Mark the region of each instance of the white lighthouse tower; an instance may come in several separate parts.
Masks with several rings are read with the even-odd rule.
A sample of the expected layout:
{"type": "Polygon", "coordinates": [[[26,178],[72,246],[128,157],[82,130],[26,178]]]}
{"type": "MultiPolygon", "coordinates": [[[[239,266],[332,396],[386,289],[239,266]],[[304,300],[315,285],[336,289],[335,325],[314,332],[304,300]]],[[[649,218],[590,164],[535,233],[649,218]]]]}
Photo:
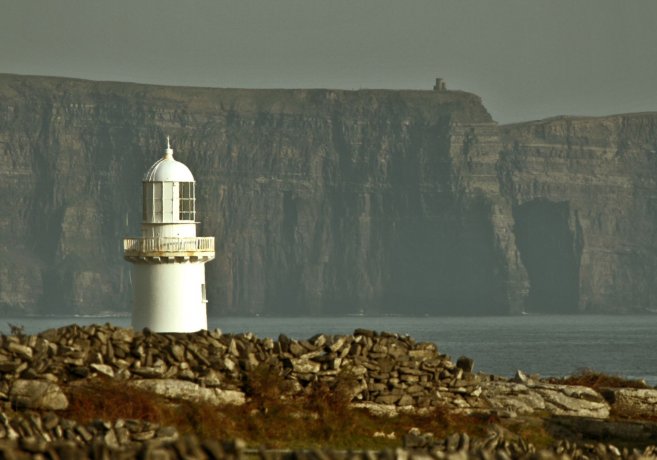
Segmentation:
{"type": "Polygon", "coordinates": [[[195,180],[189,169],[182,163],[175,160],[167,136],[167,146],[164,156],[152,165],[143,178],[143,218],[140,238],[124,238],[124,258],[134,264],[133,279],[134,297],[132,319],[132,326],[137,330],[147,327],[155,332],[192,332],[207,328],[205,263],[214,258],[214,237],[196,237],[195,190],[195,180]]]}

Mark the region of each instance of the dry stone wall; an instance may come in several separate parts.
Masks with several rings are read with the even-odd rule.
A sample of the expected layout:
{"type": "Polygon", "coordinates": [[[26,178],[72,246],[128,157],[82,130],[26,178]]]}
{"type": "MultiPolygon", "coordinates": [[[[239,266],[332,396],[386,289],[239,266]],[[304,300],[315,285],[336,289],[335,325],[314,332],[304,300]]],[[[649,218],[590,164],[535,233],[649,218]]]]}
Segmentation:
{"type": "Polygon", "coordinates": [[[0,365],[3,375],[0,385],[0,397],[30,408],[40,404],[54,410],[64,403],[56,389],[58,385],[97,375],[126,380],[132,385],[173,398],[193,398],[216,403],[243,403],[245,386],[251,372],[264,365],[280,379],[291,392],[298,392],[314,382],[335,385],[339,380],[348,383],[353,401],[396,407],[405,406],[420,408],[441,404],[464,408],[479,407],[480,377],[457,366],[432,343],[419,343],[407,336],[358,329],[350,336],[317,335],[307,340],[297,340],[282,336],[275,340],[268,338],[260,339],[249,333],[236,335],[223,334],[219,331],[203,331],[192,334],[156,334],[148,331],[138,332],[108,325],[79,327],[75,325],[31,336],[21,335],[1,336],[0,341],[0,365]]]}
{"type": "Polygon", "coordinates": [[[509,381],[505,378],[473,372],[474,361],[463,356],[455,363],[432,343],[417,342],[410,336],[359,329],[351,335],[317,335],[305,340],[296,340],[282,335],[276,340],[258,338],[250,333],[234,335],[213,331],[202,331],[190,334],[161,334],[103,325],[81,326],[73,325],[30,336],[19,334],[0,337],[0,400],[8,400],[16,407],[52,410],[64,409],[68,403],[60,386],[97,376],[122,380],[128,384],[172,399],[190,399],[216,404],[244,404],[252,379],[259,377],[291,394],[303,392],[308,386],[320,384],[345,391],[355,407],[362,407],[380,415],[395,415],[400,411],[415,412],[439,406],[466,413],[483,412],[509,416],[547,412],[556,415],[570,415],[604,419],[610,415],[610,404],[651,415],[652,405],[657,390],[609,390],[606,397],[586,387],[550,384],[538,381],[509,381]]]}

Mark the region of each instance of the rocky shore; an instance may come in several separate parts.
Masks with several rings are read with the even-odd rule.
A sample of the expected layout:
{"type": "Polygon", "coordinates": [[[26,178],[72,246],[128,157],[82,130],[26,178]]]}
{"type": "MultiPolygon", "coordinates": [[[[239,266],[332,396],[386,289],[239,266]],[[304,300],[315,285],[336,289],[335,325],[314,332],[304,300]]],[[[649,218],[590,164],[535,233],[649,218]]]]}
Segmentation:
{"type": "MultiPolygon", "coordinates": [[[[212,330],[189,334],[157,334],[146,330],[138,332],[109,325],[80,327],[75,325],[28,336],[16,328],[11,335],[0,336],[0,400],[3,408],[0,418],[0,450],[8,459],[38,455],[42,458],[237,458],[257,456],[264,458],[629,458],[657,458],[657,390],[648,388],[594,388],[548,382],[521,372],[511,379],[474,372],[474,361],[463,356],[454,362],[431,343],[422,343],[398,334],[360,330],[345,336],[317,335],[306,340],[258,338],[250,334],[231,335],[212,330]],[[204,438],[195,433],[184,433],[174,427],[147,418],[82,420],[73,409],[85,401],[84,390],[89,383],[152,395],[176,408],[183,400],[219,411],[226,407],[242,407],[252,415],[260,409],[250,403],[262,393],[274,394],[274,398],[293,400],[321,387],[329,394],[343,394],[351,410],[366,411],[376,418],[425,417],[440,413],[484,419],[482,431],[477,437],[455,431],[443,439],[415,427],[402,433],[372,432],[372,438],[386,438],[389,442],[377,450],[338,450],[329,445],[311,450],[264,449],[238,440],[204,438]],[[556,441],[544,446],[532,445],[513,429],[538,423],[556,441]]],[[[297,417],[322,417],[320,412],[297,417]]]]}

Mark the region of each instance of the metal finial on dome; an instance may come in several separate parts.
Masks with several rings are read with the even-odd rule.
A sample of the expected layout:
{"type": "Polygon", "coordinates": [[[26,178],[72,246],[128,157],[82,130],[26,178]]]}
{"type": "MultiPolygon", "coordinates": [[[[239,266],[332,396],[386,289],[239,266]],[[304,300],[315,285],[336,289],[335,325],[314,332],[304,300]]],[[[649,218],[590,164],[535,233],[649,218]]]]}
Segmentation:
{"type": "Polygon", "coordinates": [[[170,138],[171,137],[167,136],[167,147],[165,151],[165,158],[172,158],[173,154],[173,150],[170,145],[170,138]]]}

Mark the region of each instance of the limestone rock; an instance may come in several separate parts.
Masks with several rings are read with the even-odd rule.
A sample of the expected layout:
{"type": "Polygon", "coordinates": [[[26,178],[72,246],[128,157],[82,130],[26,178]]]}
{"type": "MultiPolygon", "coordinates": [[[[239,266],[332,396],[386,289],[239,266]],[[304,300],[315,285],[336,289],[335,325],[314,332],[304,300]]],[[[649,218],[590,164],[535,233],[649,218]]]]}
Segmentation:
{"type": "Polygon", "coordinates": [[[32,409],[51,410],[63,410],[67,408],[69,403],[66,396],[58,385],[51,382],[36,380],[24,380],[20,379],[13,382],[9,395],[11,403],[17,407],[32,409]]]}
{"type": "Polygon", "coordinates": [[[316,373],[320,371],[321,367],[319,363],[303,358],[293,359],[290,360],[292,367],[295,372],[302,373],[316,373]]]}
{"type": "Polygon", "coordinates": [[[352,407],[361,409],[365,409],[373,415],[381,417],[388,417],[390,418],[395,417],[400,414],[397,408],[394,404],[382,404],[371,402],[362,402],[358,403],[352,404],[352,407]]]}
{"type": "Polygon", "coordinates": [[[534,383],[530,377],[524,372],[521,370],[517,370],[512,380],[513,382],[525,384],[530,384],[534,383]]]}
{"type": "Polygon", "coordinates": [[[168,379],[145,379],[141,380],[133,380],[128,383],[135,387],[158,394],[167,398],[176,399],[182,399],[207,402],[211,404],[218,405],[230,404],[231,405],[241,405],[245,403],[245,396],[243,392],[232,390],[224,390],[217,388],[204,388],[192,382],[180,380],[168,379]]]}
{"type": "Polygon", "coordinates": [[[531,385],[531,388],[543,397],[546,409],[551,413],[557,415],[566,415],[597,418],[608,418],[610,409],[608,404],[601,395],[591,388],[580,386],[545,384],[544,383],[531,385]]]}
{"type": "Polygon", "coordinates": [[[518,415],[531,414],[537,410],[541,410],[545,408],[544,400],[537,394],[529,390],[526,385],[497,382],[491,382],[482,386],[482,397],[490,403],[491,408],[499,411],[505,415],[518,415]]]}
{"type": "Polygon", "coordinates": [[[516,415],[531,414],[538,411],[546,411],[554,415],[567,415],[597,418],[605,418],[609,416],[610,407],[601,395],[588,387],[550,384],[526,384],[511,382],[487,382],[482,384],[482,397],[489,402],[491,408],[510,415],[516,415]]]}
{"type": "Polygon", "coordinates": [[[100,373],[109,377],[114,377],[114,371],[112,367],[108,365],[102,364],[94,363],[90,365],[90,367],[100,373]]]}
{"type": "Polygon", "coordinates": [[[622,414],[630,414],[635,416],[652,417],[657,417],[657,389],[614,388],[602,389],[602,394],[612,406],[614,410],[622,414]]]}
{"type": "Polygon", "coordinates": [[[7,347],[8,350],[14,353],[20,357],[24,359],[31,360],[33,356],[33,350],[28,346],[13,342],[10,342],[7,347]]]}

